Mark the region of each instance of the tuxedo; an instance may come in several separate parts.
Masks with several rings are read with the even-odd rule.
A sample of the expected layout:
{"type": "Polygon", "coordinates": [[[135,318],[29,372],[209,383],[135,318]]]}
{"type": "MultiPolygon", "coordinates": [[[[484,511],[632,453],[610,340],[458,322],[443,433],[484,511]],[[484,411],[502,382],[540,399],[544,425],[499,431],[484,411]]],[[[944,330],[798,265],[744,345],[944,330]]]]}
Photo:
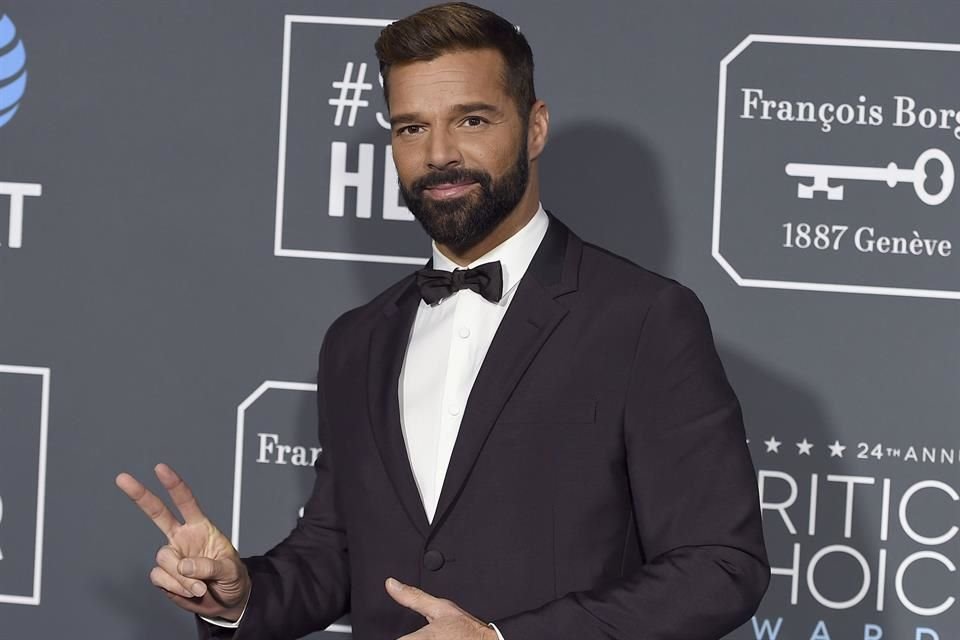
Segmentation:
{"type": "Polygon", "coordinates": [[[725,377],[702,305],[689,289],[582,241],[554,216],[494,336],[470,391],[432,520],[427,518],[405,447],[397,387],[420,296],[412,273],[365,305],[344,314],[327,331],[318,362],[319,437],[324,451],[317,459],[314,488],[295,530],[266,555],[244,559],[252,580],[252,591],[239,628],[234,633],[202,626],[202,635],[232,633],[236,639],[293,638],[325,627],[349,611],[357,640],[392,640],[425,626],[424,617],[395,603],[383,588],[388,575],[455,603],[481,620],[493,622],[507,640],[718,639],[750,618],[765,590],[770,574],[763,543],[754,471],[747,449],[739,404],[725,377]]]}

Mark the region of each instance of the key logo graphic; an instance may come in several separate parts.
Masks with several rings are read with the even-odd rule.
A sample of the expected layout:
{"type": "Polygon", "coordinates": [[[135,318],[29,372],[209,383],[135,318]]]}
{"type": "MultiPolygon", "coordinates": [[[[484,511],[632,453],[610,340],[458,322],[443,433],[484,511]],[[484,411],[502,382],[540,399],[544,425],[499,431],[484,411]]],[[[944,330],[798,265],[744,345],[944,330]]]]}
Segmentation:
{"type": "Polygon", "coordinates": [[[712,255],[738,286],[848,293],[960,299],[960,285],[955,276],[960,268],[960,216],[956,215],[956,160],[960,158],[960,90],[951,79],[960,55],[960,45],[951,44],[765,35],[748,35],[720,63],[712,255]]]}
{"type": "Polygon", "coordinates": [[[885,182],[890,189],[903,182],[912,184],[918,199],[927,205],[936,206],[944,203],[953,191],[955,173],[951,159],[941,149],[929,149],[921,153],[912,169],[900,169],[894,161],[884,168],[794,163],[787,164],[785,168],[786,175],[813,179],[813,185],[799,183],[797,197],[811,200],[817,192],[824,192],[829,200],[843,200],[844,186],[830,186],[829,180],[856,180],[885,182]],[[937,192],[931,193],[925,188],[929,180],[938,176],[928,171],[928,165],[939,163],[941,167],[939,177],[940,187],[937,192]]]}
{"type": "Polygon", "coordinates": [[[50,386],[50,372],[49,368],[8,365],[0,365],[0,603],[31,605],[40,605],[44,518],[47,436],[50,386]]]}
{"type": "Polygon", "coordinates": [[[18,37],[15,25],[7,15],[0,15],[0,127],[4,126],[11,120],[18,110],[20,102],[25,92],[27,80],[26,61],[26,55],[22,40],[18,37]]]}
{"type": "Polygon", "coordinates": [[[429,240],[402,201],[390,143],[389,120],[373,45],[381,30],[390,20],[358,18],[289,15],[285,17],[284,33],[274,255],[284,257],[422,265],[429,254],[429,240]]]}

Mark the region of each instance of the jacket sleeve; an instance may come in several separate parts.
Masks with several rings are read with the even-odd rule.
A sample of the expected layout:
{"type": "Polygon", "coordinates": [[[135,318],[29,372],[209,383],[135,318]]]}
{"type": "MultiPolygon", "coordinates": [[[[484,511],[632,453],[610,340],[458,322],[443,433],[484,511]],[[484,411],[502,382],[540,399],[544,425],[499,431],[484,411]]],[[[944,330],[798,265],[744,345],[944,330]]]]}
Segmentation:
{"type": "Polygon", "coordinates": [[[613,580],[587,591],[569,593],[538,608],[493,621],[507,640],[716,640],[748,620],[760,602],[769,581],[769,568],[764,547],[754,468],[747,448],[740,407],[723,371],[704,309],[692,291],[672,283],[659,293],[644,317],[630,376],[624,414],[624,436],[633,509],[644,563],[613,580]]]}
{"type": "Polygon", "coordinates": [[[329,340],[325,340],[319,356],[318,375],[318,393],[319,439],[323,449],[315,464],[315,479],[312,492],[304,508],[304,514],[292,532],[281,542],[262,556],[243,558],[252,579],[252,590],[239,627],[235,630],[217,628],[203,621],[197,621],[201,638],[231,637],[235,640],[277,640],[301,637],[311,631],[322,630],[345,614],[349,605],[349,560],[345,527],[339,514],[334,493],[334,453],[324,406],[325,354],[329,340]]]}

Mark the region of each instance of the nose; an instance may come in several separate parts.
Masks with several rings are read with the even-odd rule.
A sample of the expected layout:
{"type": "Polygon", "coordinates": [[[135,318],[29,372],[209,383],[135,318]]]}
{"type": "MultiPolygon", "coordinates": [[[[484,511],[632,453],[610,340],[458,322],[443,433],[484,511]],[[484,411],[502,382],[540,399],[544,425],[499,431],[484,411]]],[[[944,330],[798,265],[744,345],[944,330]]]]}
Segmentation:
{"type": "Polygon", "coordinates": [[[459,166],[462,162],[462,158],[453,135],[444,130],[440,129],[436,129],[430,132],[427,150],[427,166],[433,170],[441,170],[459,166]]]}

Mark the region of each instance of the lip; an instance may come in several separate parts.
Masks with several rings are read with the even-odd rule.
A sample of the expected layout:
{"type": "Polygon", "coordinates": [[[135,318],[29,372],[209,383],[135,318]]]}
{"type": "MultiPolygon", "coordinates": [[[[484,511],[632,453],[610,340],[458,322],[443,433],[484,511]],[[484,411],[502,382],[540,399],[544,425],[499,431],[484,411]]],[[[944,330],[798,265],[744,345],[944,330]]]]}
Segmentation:
{"type": "Polygon", "coordinates": [[[461,196],[477,184],[476,182],[463,182],[465,183],[445,184],[437,185],[424,189],[424,193],[429,197],[440,200],[454,198],[461,196]]]}

